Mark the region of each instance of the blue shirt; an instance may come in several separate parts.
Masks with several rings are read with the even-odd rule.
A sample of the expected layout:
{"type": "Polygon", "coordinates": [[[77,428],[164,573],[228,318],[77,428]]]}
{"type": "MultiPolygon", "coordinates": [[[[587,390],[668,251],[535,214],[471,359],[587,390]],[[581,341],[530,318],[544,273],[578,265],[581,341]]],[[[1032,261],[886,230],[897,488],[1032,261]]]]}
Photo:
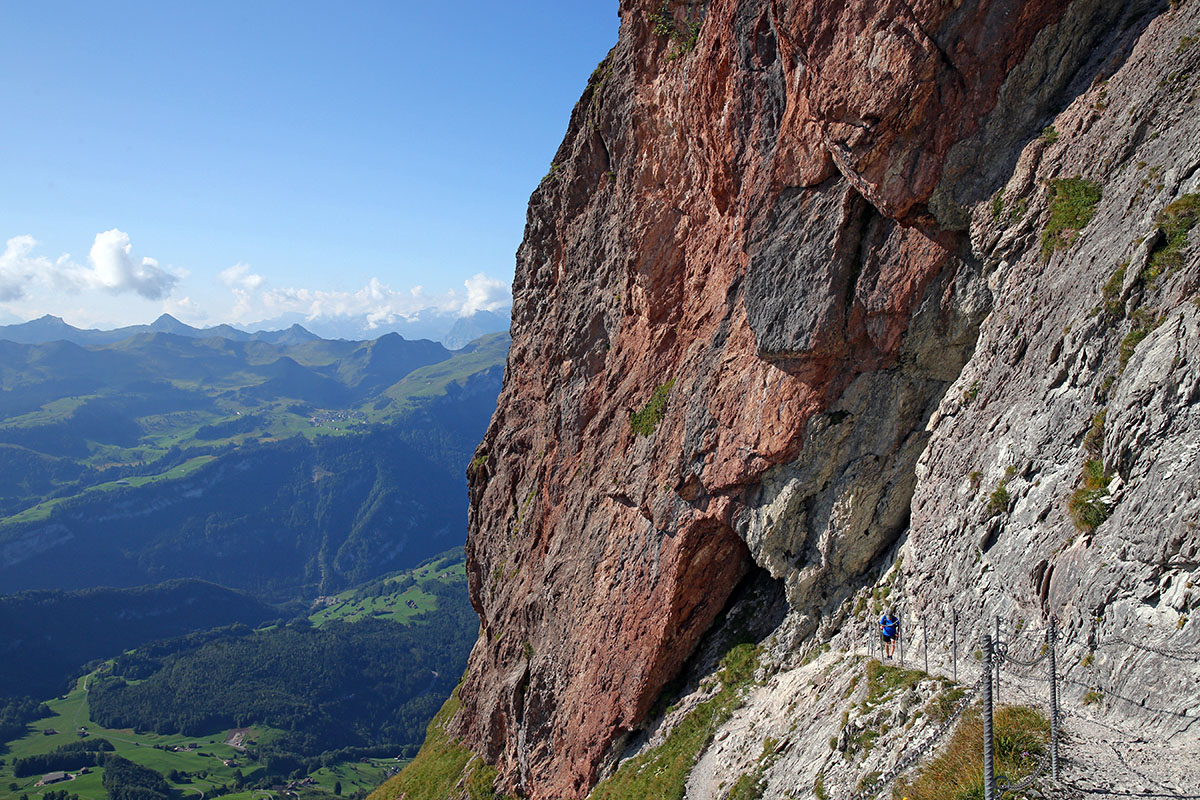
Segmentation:
{"type": "Polygon", "coordinates": [[[881,617],[880,622],[883,634],[887,636],[895,636],[897,632],[899,620],[893,616],[889,616],[885,614],[881,617]]]}

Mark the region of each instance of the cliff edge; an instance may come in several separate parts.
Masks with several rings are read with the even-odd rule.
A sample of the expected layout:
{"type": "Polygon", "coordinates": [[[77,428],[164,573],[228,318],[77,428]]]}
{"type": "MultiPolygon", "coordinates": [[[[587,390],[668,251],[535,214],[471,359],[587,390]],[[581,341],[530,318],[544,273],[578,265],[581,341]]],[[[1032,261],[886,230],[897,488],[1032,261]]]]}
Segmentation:
{"type": "Polygon", "coordinates": [[[1090,659],[1112,687],[1174,714],[1139,715],[1116,704],[1096,712],[1148,736],[1194,736],[1182,720],[1200,707],[1194,664],[1162,679],[1151,651],[1100,652],[1098,641],[1130,636],[1199,650],[1200,508],[1200,248],[1192,231],[1200,212],[1200,5],[1195,2],[1003,0],[848,2],[622,0],[620,39],[591,77],[548,173],[532,196],[514,284],[513,341],[498,409],[471,466],[468,571],[482,630],[456,698],[431,729],[467,769],[486,769],[488,786],[536,799],[586,796],[615,767],[661,743],[676,718],[654,706],[672,680],[693,691],[718,667],[718,634],[740,610],[758,642],[754,697],[717,730],[688,774],[687,797],[726,797],[732,777],[753,768],[765,738],[788,745],[760,771],[762,797],[812,793],[816,776],[849,790],[884,762],[828,745],[847,731],[836,696],[854,691],[851,658],[811,661],[822,651],[853,656],[869,636],[881,589],[923,625],[926,651],[951,640],[953,619],[1060,620],[1066,659],[1090,659]]]}

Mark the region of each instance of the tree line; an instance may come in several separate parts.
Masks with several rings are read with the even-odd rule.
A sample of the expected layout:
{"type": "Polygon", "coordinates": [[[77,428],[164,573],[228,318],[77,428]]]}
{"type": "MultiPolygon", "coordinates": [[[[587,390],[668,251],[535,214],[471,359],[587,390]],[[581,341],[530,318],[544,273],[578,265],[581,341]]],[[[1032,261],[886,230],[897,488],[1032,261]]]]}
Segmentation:
{"type": "Polygon", "coordinates": [[[26,726],[29,722],[51,715],[51,711],[48,706],[29,697],[20,696],[7,698],[0,697],[0,742],[6,742],[25,736],[26,726]]]}
{"type": "Polygon", "coordinates": [[[86,767],[92,767],[101,765],[106,753],[114,750],[113,744],[102,738],[92,738],[61,745],[50,752],[15,759],[13,765],[15,778],[23,778],[55,771],[71,771],[86,767]]]}
{"type": "Polygon", "coordinates": [[[171,789],[161,774],[154,770],[140,765],[116,755],[109,755],[104,757],[102,785],[108,794],[109,800],[168,800],[171,794],[171,789]]]}

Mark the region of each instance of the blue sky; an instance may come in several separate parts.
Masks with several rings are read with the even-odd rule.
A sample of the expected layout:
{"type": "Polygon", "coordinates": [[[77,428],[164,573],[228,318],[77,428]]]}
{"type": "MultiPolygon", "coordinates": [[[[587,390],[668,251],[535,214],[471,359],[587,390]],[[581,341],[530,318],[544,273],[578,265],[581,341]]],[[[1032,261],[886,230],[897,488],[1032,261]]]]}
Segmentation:
{"type": "Polygon", "coordinates": [[[286,312],[396,315],[426,304],[459,312],[504,303],[529,194],[546,172],[590,72],[617,39],[617,0],[428,3],[253,0],[195,2],[0,2],[6,44],[0,51],[0,103],[6,118],[0,128],[5,177],[0,213],[0,322],[52,313],[82,326],[146,322],[165,310],[192,323],[252,322],[286,312]]]}

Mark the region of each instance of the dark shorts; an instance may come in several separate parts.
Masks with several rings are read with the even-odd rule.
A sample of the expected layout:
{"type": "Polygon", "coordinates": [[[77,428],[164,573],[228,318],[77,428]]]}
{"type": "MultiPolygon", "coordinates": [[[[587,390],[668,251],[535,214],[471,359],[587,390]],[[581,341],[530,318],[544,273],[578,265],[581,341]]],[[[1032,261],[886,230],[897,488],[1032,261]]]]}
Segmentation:
{"type": "Polygon", "coordinates": [[[890,634],[882,633],[881,636],[883,642],[888,644],[896,642],[896,635],[894,634],[888,635],[890,634]]]}

